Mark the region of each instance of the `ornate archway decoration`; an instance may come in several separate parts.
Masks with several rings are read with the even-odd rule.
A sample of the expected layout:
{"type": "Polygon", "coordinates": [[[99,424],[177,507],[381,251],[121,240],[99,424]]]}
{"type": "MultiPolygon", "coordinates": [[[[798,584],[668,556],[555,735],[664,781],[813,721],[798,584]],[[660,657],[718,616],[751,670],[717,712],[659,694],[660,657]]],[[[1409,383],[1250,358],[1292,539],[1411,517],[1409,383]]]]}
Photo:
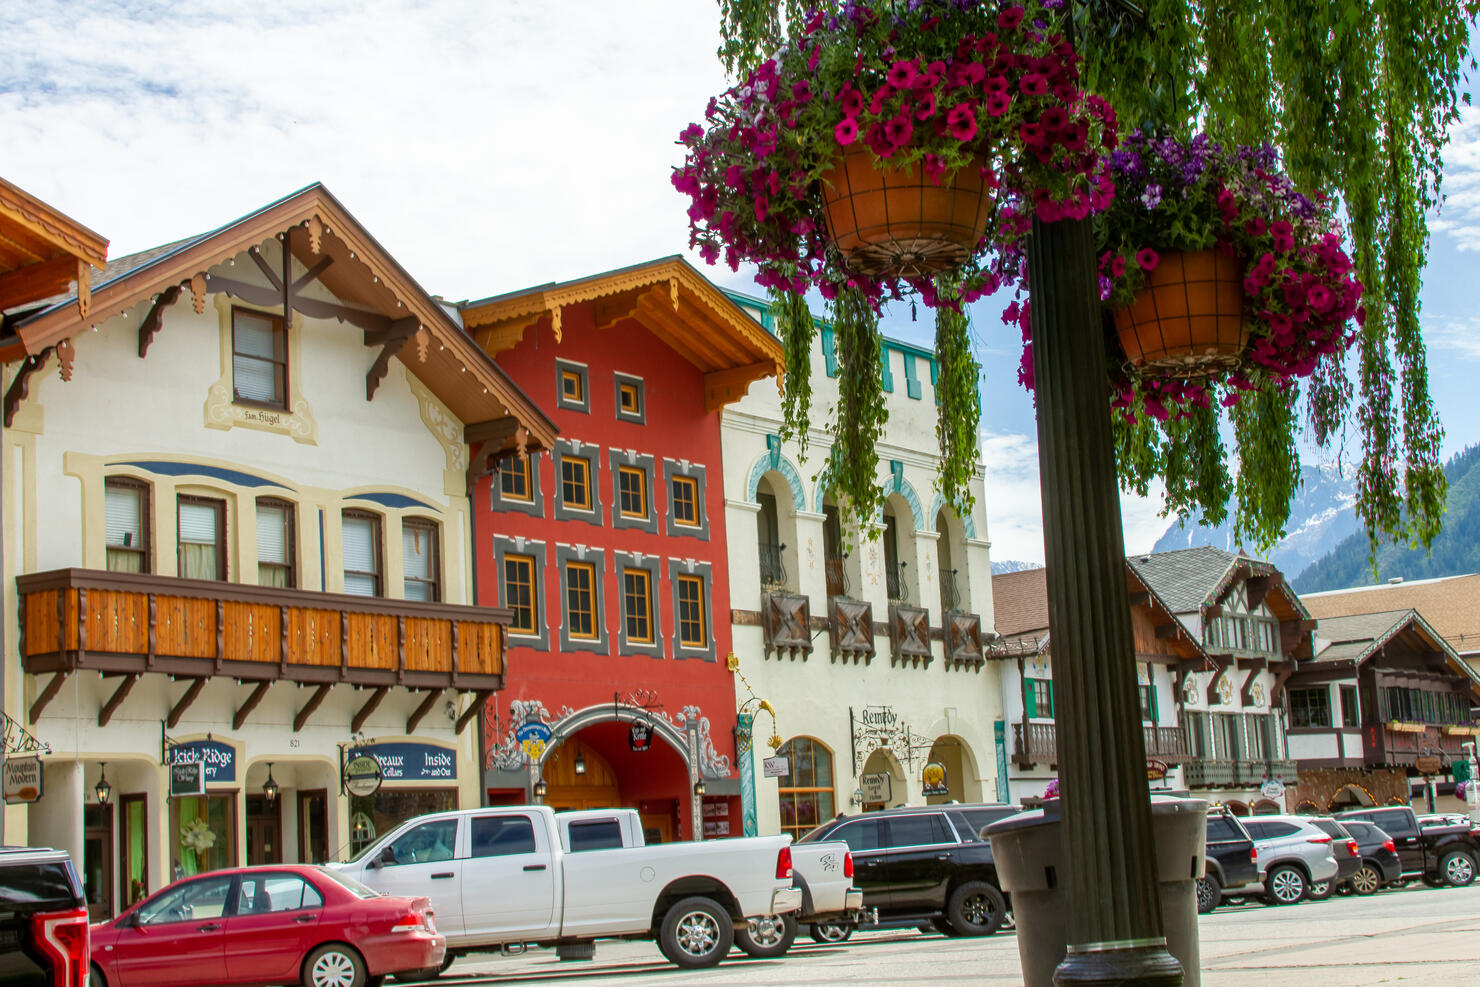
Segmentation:
{"type": "MultiPolygon", "coordinates": [[[[962,525],[965,537],[973,540],[977,537],[973,518],[970,514],[964,515],[957,515],[953,509],[952,514],[958,518],[962,525]]],[[[928,516],[933,524],[935,519],[939,517],[942,510],[948,506],[940,494],[936,493],[928,516]]]]}
{"type": "Polygon", "coordinates": [[[759,503],[757,493],[760,480],[767,472],[775,471],[785,479],[791,491],[794,511],[804,511],[806,504],[801,477],[796,467],[785,456],[774,456],[769,452],[758,457],[749,471],[746,488],[746,501],[753,504],[759,503]]]}

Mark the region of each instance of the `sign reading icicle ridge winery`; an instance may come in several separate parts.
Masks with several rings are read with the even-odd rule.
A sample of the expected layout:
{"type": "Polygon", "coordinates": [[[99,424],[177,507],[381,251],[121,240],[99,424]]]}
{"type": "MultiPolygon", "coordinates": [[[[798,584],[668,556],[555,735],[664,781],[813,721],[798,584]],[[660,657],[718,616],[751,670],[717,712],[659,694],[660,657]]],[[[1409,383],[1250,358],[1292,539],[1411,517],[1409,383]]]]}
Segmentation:
{"type": "Polygon", "coordinates": [[[206,785],[228,784],[236,781],[236,752],[233,746],[211,740],[173,744],[168,750],[168,764],[173,765],[192,763],[201,763],[205,781],[206,785]]]}

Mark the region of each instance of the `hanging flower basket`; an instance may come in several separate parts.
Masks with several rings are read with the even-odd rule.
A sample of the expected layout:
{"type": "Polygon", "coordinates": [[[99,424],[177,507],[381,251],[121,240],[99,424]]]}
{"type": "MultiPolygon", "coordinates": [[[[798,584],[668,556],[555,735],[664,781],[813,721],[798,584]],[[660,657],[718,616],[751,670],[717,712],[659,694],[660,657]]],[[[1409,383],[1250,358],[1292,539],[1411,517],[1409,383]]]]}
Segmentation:
{"type": "Polygon", "coordinates": [[[846,148],[838,165],[821,176],[821,192],[827,231],[853,273],[898,278],[925,276],[961,266],[975,253],[987,229],[992,214],[993,190],[984,177],[985,167],[978,161],[961,169],[949,180],[932,179],[918,163],[902,167],[876,161],[866,149],[856,144],[846,148]]]}
{"type": "Polygon", "coordinates": [[[1113,311],[1118,340],[1131,367],[1141,374],[1187,378],[1213,377],[1240,365],[1249,341],[1242,265],[1236,257],[1210,249],[1195,251],[1179,251],[1163,254],[1130,304],[1113,311]]]}

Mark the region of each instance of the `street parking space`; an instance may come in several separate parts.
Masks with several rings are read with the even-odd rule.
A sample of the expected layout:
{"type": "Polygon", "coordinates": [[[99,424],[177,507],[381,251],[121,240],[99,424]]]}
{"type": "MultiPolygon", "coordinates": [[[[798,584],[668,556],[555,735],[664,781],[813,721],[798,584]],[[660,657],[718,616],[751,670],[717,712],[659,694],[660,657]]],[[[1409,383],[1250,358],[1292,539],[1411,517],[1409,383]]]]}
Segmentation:
{"type": "MultiPolygon", "coordinates": [[[[1475,957],[1480,938],[1480,885],[1462,889],[1412,887],[1363,898],[1339,896],[1327,901],[1272,908],[1256,901],[1220,909],[1201,919],[1202,983],[1208,987],[1360,987],[1383,984],[1480,986],[1480,960],[1475,957]]],[[[521,957],[474,956],[457,962],[437,984],[442,987],[489,984],[620,984],[624,987],[702,983],[707,987],[832,984],[1020,984],[1016,937],[1009,931],[984,939],[954,939],[907,929],[860,933],[844,945],[816,945],[803,934],[785,959],[764,961],[747,959],[737,952],[716,970],[680,971],[665,962],[652,942],[599,942],[593,962],[560,962],[552,950],[533,950],[521,957]]]]}

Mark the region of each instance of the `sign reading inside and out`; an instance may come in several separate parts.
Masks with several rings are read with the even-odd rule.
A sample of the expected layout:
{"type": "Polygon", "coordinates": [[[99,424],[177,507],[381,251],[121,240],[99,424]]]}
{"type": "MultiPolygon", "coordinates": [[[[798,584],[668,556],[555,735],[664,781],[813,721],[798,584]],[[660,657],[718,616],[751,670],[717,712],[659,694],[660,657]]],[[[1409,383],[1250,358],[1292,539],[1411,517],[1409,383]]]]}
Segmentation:
{"type": "Polygon", "coordinates": [[[374,794],[384,781],[451,781],[456,779],[456,754],[451,750],[433,745],[412,743],[384,743],[353,750],[345,764],[344,771],[345,789],[352,795],[363,797],[374,794]]]}

